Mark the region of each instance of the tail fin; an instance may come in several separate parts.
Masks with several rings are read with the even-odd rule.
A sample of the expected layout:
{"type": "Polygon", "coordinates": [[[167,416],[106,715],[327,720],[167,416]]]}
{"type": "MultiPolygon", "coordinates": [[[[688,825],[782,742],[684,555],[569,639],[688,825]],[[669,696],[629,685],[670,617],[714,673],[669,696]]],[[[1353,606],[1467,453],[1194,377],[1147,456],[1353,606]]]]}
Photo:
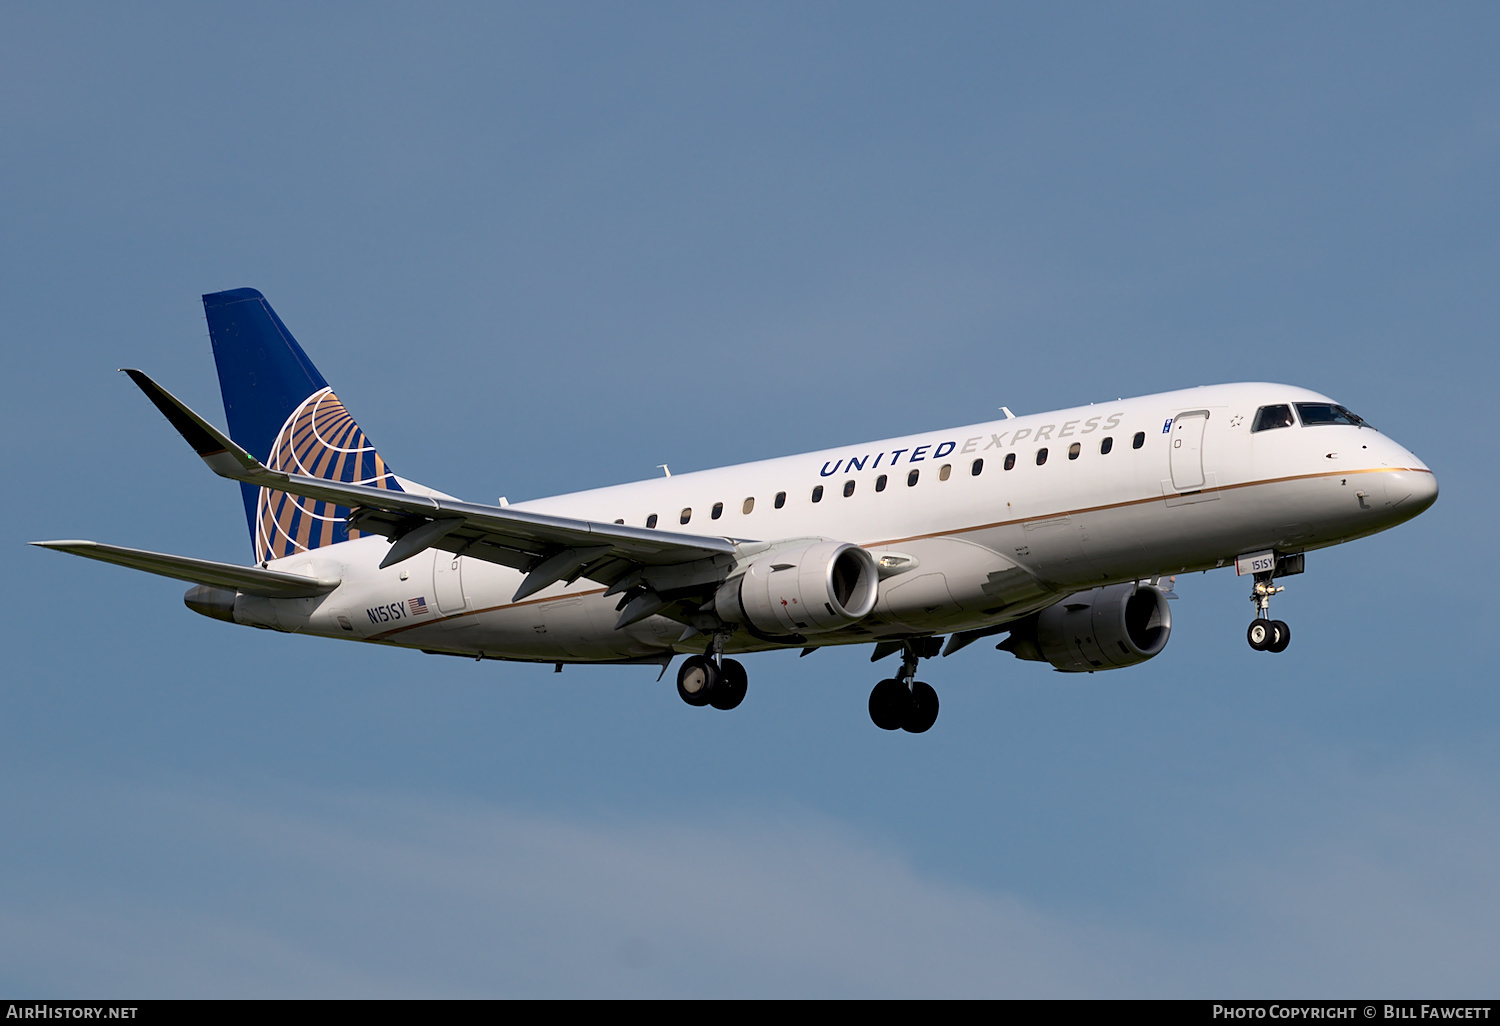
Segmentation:
{"type": "MultiPolygon", "coordinates": [[[[204,295],[203,299],[231,438],[270,468],[319,478],[402,491],[394,475],[260,292],[246,288],[204,295]]],[[[347,508],[241,483],[243,501],[257,563],[340,542],[359,535],[346,525],[347,508]]]]}

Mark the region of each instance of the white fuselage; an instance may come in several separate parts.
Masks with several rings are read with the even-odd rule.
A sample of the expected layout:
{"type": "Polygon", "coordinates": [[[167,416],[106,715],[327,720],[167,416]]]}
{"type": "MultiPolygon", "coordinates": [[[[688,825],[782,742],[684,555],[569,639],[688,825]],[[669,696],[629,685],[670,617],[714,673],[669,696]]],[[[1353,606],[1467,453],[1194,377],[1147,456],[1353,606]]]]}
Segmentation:
{"type": "MultiPolygon", "coordinates": [[[[743,541],[747,552],[786,539],[826,537],[868,548],[883,567],[878,601],[872,614],[847,628],[807,639],[808,645],[844,644],[975,629],[1008,622],[1075,592],[1110,583],[1231,565],[1239,554],[1269,549],[1299,553],[1374,533],[1412,518],[1436,500],[1437,486],[1431,471],[1409,451],[1373,428],[1334,424],[1250,431],[1259,407],[1331,400],[1285,384],[1248,383],[1201,387],[626,484],[515,504],[516,509],[743,541]]],[[[376,569],[390,542],[370,535],[275,561],[271,568],[343,580],[338,590],[318,598],[278,600],[238,597],[234,617],[241,623],[460,654],[557,662],[653,659],[671,651],[702,651],[703,641],[678,644],[684,626],[658,615],[616,631],[617,599],[589,580],[553,586],[521,602],[510,601],[524,575],[505,566],[431,550],[384,570],[376,569]]],[[[730,652],[775,647],[739,631],[728,643],[730,652]]]]}

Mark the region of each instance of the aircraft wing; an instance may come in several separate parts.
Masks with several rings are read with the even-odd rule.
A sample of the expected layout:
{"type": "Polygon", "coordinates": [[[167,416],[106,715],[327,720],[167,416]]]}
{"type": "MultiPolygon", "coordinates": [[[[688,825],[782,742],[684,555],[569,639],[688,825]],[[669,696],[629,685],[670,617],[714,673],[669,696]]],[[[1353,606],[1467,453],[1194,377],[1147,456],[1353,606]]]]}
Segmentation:
{"type": "Polygon", "coordinates": [[[341,583],[339,578],[313,578],[295,574],[108,545],[86,540],[32,541],[34,546],[61,551],[184,581],[235,590],[250,595],[271,598],[300,598],[317,596],[333,591],[341,583]]]}
{"type": "Polygon", "coordinates": [[[515,597],[516,601],[559,581],[572,581],[581,576],[625,590],[625,580],[642,567],[664,567],[705,560],[726,561],[735,551],[735,543],[723,537],[697,536],[574,519],[326,480],[269,469],[140,370],[124,370],[217,475],[350,508],[349,526],[391,538],[394,543],[381,565],[386,567],[432,547],[516,568],[529,573],[515,597]]]}

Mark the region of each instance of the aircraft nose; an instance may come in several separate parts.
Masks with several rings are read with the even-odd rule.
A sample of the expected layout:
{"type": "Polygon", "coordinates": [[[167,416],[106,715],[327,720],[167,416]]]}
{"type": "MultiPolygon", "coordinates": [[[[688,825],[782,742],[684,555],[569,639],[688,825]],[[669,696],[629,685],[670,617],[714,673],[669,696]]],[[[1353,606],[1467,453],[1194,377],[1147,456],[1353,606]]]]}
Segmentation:
{"type": "Polygon", "coordinates": [[[1401,514],[1408,519],[1426,510],[1436,501],[1439,489],[1435,476],[1429,469],[1423,467],[1397,470],[1383,474],[1387,507],[1401,514]]]}
{"type": "Polygon", "coordinates": [[[1439,493],[1439,487],[1434,473],[1429,469],[1424,472],[1413,473],[1411,501],[1415,502],[1419,510],[1424,510],[1434,503],[1439,493]]]}

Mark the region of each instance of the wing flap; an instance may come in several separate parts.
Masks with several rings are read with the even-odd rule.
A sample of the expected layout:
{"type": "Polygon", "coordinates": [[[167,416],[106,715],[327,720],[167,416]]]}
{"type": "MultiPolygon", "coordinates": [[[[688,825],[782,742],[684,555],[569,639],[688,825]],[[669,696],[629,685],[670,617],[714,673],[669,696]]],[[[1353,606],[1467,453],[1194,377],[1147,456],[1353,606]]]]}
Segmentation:
{"type": "Polygon", "coordinates": [[[318,596],[333,591],[342,582],[336,578],[311,578],[295,574],[109,545],[85,540],[33,541],[34,546],[60,551],[188,582],[236,590],[254,596],[270,598],[301,598],[318,596]]]}

